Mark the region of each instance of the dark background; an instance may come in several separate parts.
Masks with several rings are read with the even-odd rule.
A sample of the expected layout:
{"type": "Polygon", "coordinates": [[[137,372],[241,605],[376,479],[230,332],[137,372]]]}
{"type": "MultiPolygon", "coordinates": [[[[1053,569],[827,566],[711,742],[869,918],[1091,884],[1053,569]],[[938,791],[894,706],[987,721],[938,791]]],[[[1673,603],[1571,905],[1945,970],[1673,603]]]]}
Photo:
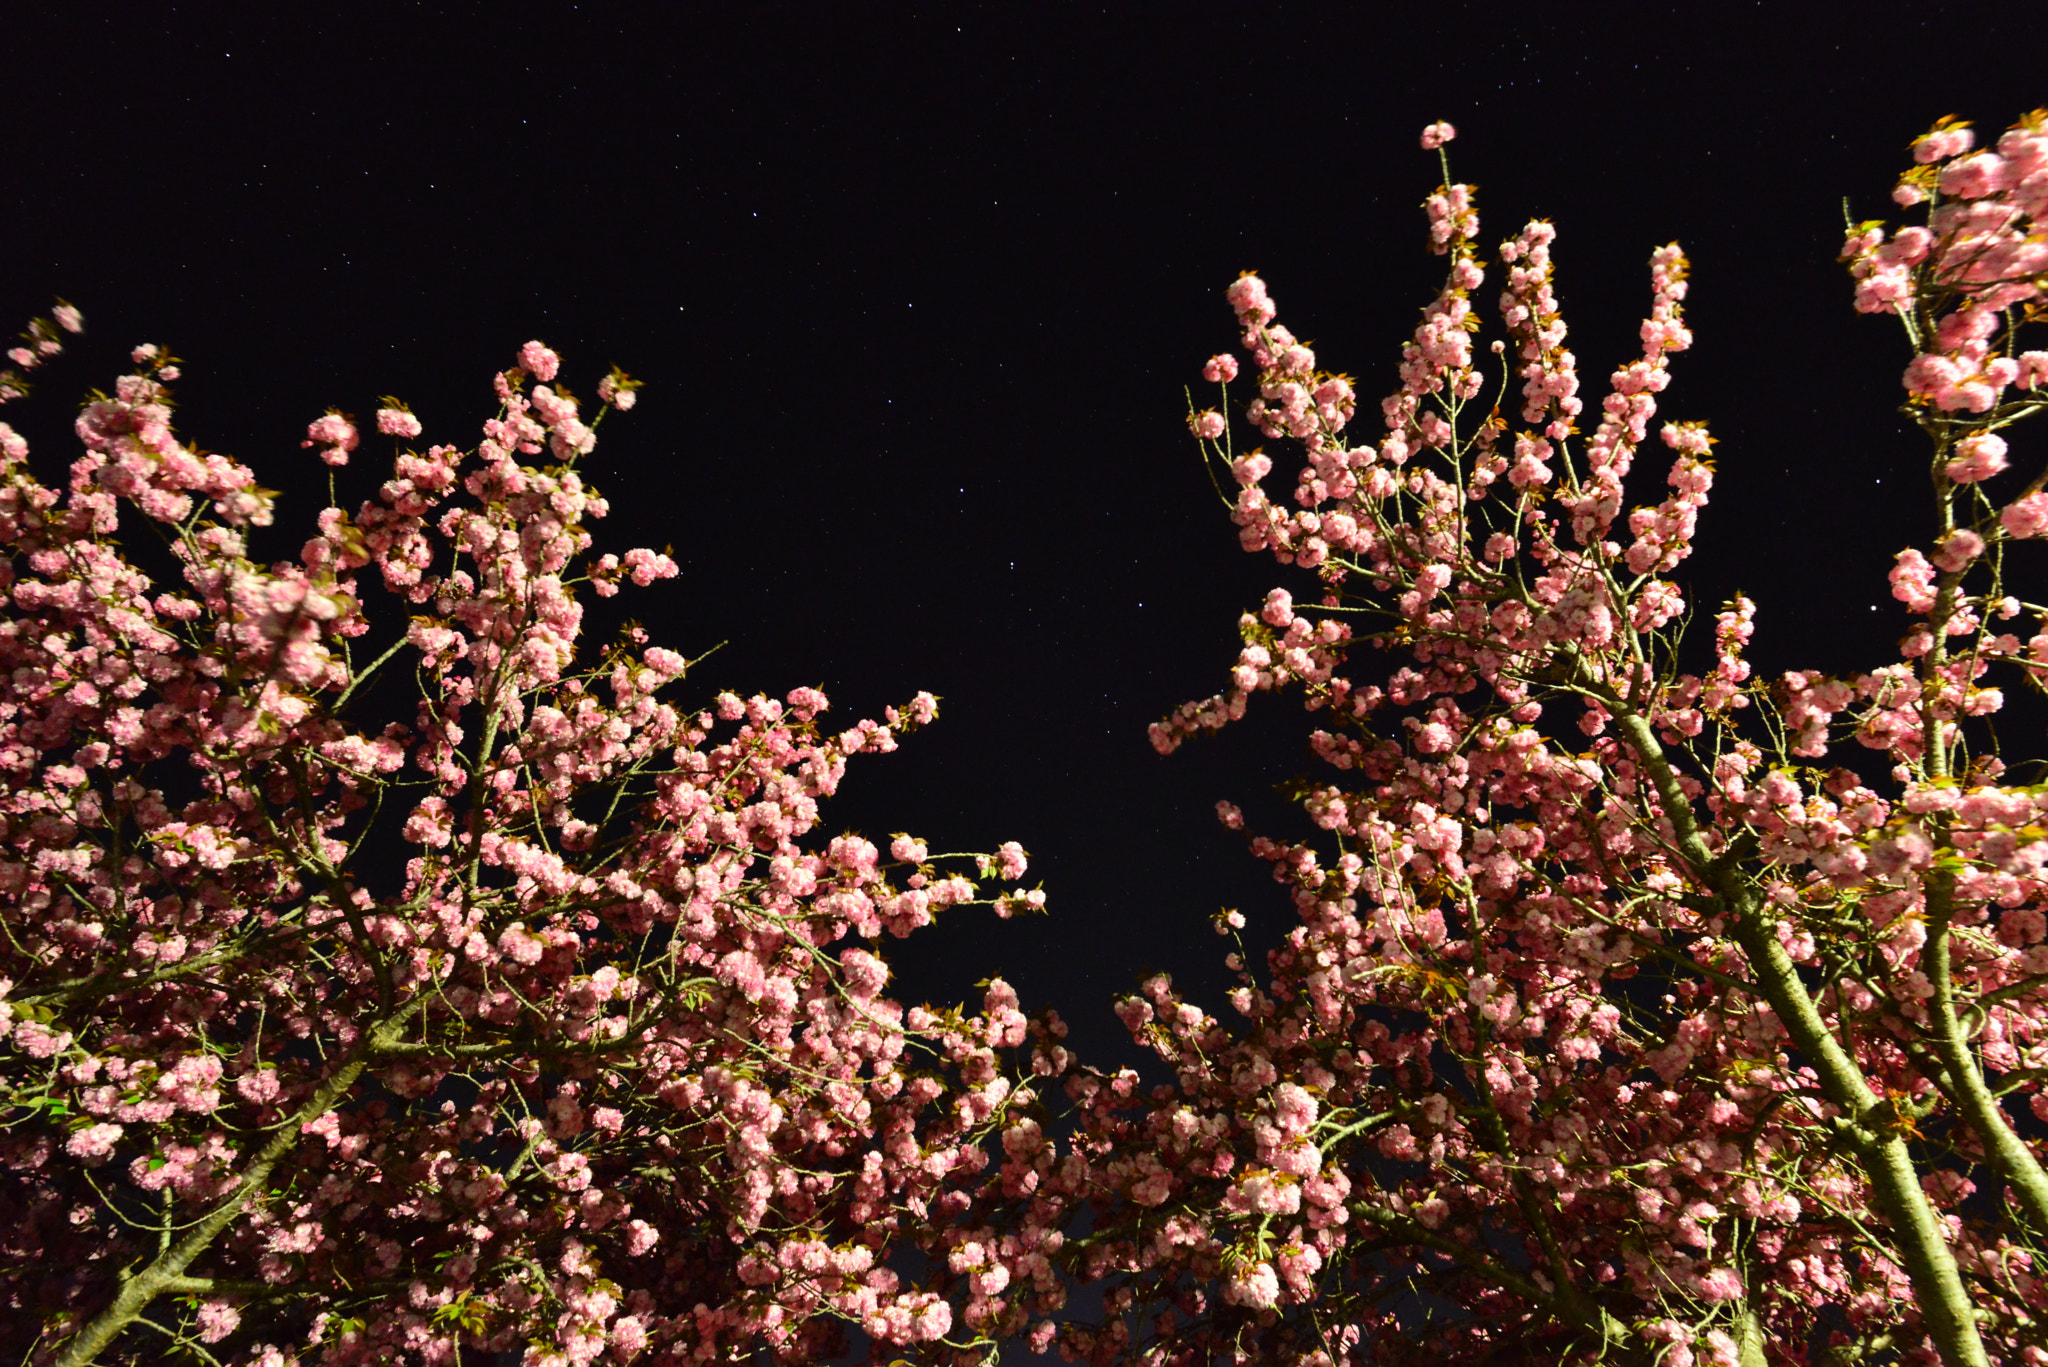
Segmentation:
{"type": "MultiPolygon", "coordinates": [[[[858,762],[826,823],[962,851],[1022,840],[1052,914],[1006,924],[967,908],[895,949],[901,996],[956,1001],[995,971],[1071,1019],[1083,1055],[1111,1065],[1131,1057],[1108,1004],[1145,969],[1167,967],[1215,1005],[1225,978],[1207,917],[1234,904],[1268,944],[1291,922],[1285,897],[1212,813],[1229,796],[1271,831],[1296,832],[1270,785],[1309,766],[1296,702],[1258,698],[1249,724],[1161,759],[1145,724],[1223,684],[1239,613],[1306,575],[1242,554],[1181,421],[1202,360],[1235,344],[1223,288],[1244,268],[1266,276],[1286,323],[1361,387],[1360,440],[1372,439],[1400,343],[1441,277],[1417,207],[1439,178],[1415,137],[1429,120],[1454,120],[1453,174],[1477,183],[1486,243],[1541,215],[1559,225],[1560,291],[1592,408],[1636,345],[1651,249],[1676,237],[1693,257],[1695,351],[1678,358],[1660,416],[1711,421],[1720,475],[1685,582],[1707,611],[1739,586],[1760,601],[1759,664],[1846,670],[1883,664],[1905,621],[1883,582],[1892,552],[1925,534],[1924,449],[1896,414],[1906,347],[1893,321],[1855,316],[1837,252],[1846,193],[1858,218],[1880,215],[1910,139],[1949,112],[1995,132],[2048,96],[2025,7],[1685,6],[892,5],[46,6],[8,19],[9,108],[0,191],[0,321],[27,319],[60,293],[84,309],[90,336],[5,416],[67,460],[70,405],[147,339],[186,358],[180,431],[288,492],[273,555],[295,550],[325,497],[302,430],[331,404],[368,418],[384,393],[408,399],[433,440],[473,445],[496,370],[531,336],[557,347],[580,394],[614,361],[648,382],[637,411],[607,422],[587,470],[615,505],[602,545],[673,544],[683,577],[626,600],[659,640],[692,654],[726,640],[688,696],[822,685],[846,723],[930,688],[944,716],[895,756],[858,762]]],[[[370,489],[374,436],[342,481],[348,506],[370,489]]],[[[1653,444],[1634,495],[1657,500],[1665,462],[1653,444]]]]}

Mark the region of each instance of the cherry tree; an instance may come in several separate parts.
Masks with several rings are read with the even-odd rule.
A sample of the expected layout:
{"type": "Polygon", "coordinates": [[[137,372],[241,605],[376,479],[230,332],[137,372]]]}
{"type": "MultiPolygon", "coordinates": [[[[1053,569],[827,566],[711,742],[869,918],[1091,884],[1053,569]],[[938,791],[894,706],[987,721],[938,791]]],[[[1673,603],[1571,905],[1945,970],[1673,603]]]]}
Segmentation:
{"type": "MultiPolygon", "coordinates": [[[[1318,835],[1251,838],[1300,917],[1259,974],[1241,947],[1227,961],[1241,980],[1220,1017],[1155,975],[1117,1006],[1133,1036],[1173,1070],[1168,1087],[1074,1071],[1086,1168],[1065,1189],[1095,1207],[1091,1232],[1066,1255],[1107,1294],[1106,1320],[1059,1330],[1068,1355],[1093,1363],[1618,1361],[1644,1363],[2048,1362],[2044,1130],[2048,1115],[2048,787],[1990,729],[2011,685],[2041,690],[2048,670],[2048,607],[2020,596],[2048,516],[2042,461],[2016,471],[2004,430],[2048,407],[2048,352],[2021,349],[2048,273],[2048,113],[2032,114],[1983,152],[1954,120],[1923,136],[1893,198],[1924,222],[1854,227],[1845,248],[1859,310],[1896,315],[1913,347],[1903,399],[1929,443],[1933,522],[1888,574],[1913,623],[1894,658],[1858,672],[1755,678],[1744,653],[1760,623],[1746,598],[1722,605],[1705,640],[1677,579],[1715,479],[1706,426],[1659,417],[1674,356],[1688,348],[1686,259],[1675,244],[1655,251],[1641,342],[1589,412],[1554,291],[1553,225],[1530,221],[1483,261],[1473,189],[1450,178],[1427,200],[1429,243],[1449,272],[1406,345],[1375,436],[1353,436],[1358,392],[1280,324],[1266,283],[1247,274],[1227,290],[1258,376],[1250,402],[1233,406],[1234,356],[1206,364],[1223,402],[1188,419],[1221,475],[1243,546],[1314,575],[1303,602],[1281,587],[1244,618],[1229,687],[1154,726],[1161,752],[1242,717],[1254,693],[1300,688],[1324,774],[1293,791],[1318,835]],[[1303,452],[1290,497],[1268,490],[1274,456],[1235,444],[1237,422],[1303,452]],[[1476,349],[1489,270],[1504,336],[1476,349]],[[1630,475],[1662,445],[1657,493],[1630,475]]],[[[1437,123],[1421,139],[1440,154],[1454,130],[1437,123]]]]}
{"type": "MultiPolygon", "coordinates": [[[[638,384],[616,370],[596,383],[596,418],[556,379],[561,358],[536,341],[494,379],[496,409],[475,449],[416,445],[421,419],[386,399],[374,427],[395,445],[389,474],[351,514],[333,497],[302,544],[266,563],[277,499],[245,464],[186,445],[171,427],[177,360],[153,345],[76,419],[82,451],[56,483],[39,478],[22,435],[0,426],[0,977],[0,1340],[33,1363],[456,1363],[466,1350],[521,1350],[527,1364],[837,1360],[857,1328],[883,1357],[901,1347],[993,1354],[957,1317],[940,1234],[979,1181],[987,1140],[1035,1103],[1004,1057],[1027,1038],[1014,993],[996,979],[976,1012],[908,1009],[889,999],[879,943],[977,901],[1004,915],[1042,905],[1014,842],[987,856],[935,854],[914,837],[817,839],[820,811],[854,755],[886,753],[937,714],[931,695],[844,729],[828,728],[820,691],[682,701],[691,662],[632,627],[598,649],[584,643],[584,602],[676,575],[666,554],[589,554],[605,502],[576,470],[606,413],[633,408],[638,384]]],[[[0,399],[19,399],[82,322],[68,304],[33,324],[0,383],[0,399]]],[[[355,421],[329,412],[303,442],[335,471],[363,460],[355,421]]]]}

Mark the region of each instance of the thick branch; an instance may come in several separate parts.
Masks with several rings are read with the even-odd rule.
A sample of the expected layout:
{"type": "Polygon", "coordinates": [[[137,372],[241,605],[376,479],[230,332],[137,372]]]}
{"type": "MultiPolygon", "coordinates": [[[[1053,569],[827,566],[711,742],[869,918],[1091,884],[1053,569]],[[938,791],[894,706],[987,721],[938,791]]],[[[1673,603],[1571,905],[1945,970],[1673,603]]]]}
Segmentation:
{"type": "Polygon", "coordinates": [[[1703,840],[1690,806],[1647,718],[1616,699],[1612,706],[1617,722],[1653,783],[1685,857],[1731,923],[1731,934],[1749,959],[1760,990],[1797,1047],[1813,1065],[1830,1100],[1856,1122],[1848,1127],[1851,1141],[1871,1181],[1876,1202],[1891,1223],[1902,1261],[1917,1292],[1920,1312],[1944,1360],[1951,1367],[1991,1367],[1976,1326],[1974,1310],[1957,1265],[1920,1183],[1902,1134],[1875,1134],[1866,1127],[1880,1100],[1856,1063],[1827,1025],[1765,913],[1761,898],[1732,861],[1714,859],[1703,840]]]}
{"type": "Polygon", "coordinates": [[[1938,869],[1929,879],[1927,889],[1927,936],[1920,962],[1933,990],[1926,1003],[1935,1048],[1945,1067],[1951,1096],[1966,1123],[1983,1145],[1987,1158],[2015,1193],[2038,1235],[2048,1235],[2048,1174],[2026,1143],[2015,1133],[2004,1110],[1987,1085],[1954,1010],[1951,925],[1953,894],[1953,873],[1938,869]]]}

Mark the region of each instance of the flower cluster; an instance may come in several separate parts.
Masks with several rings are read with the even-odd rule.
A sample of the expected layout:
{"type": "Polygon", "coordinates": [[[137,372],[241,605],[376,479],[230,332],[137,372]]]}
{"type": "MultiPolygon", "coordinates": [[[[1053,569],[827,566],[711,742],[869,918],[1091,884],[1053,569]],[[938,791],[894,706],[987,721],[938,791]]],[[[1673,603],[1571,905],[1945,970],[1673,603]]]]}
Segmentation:
{"type": "Polygon", "coordinates": [[[1993,150],[1970,153],[1975,137],[1968,124],[1947,119],[1915,143],[1916,166],[1902,178],[1893,198],[1903,206],[1927,205],[1926,224],[1908,226],[1889,238],[1878,221],[1854,227],[1842,254],[1857,281],[1856,306],[1866,312],[1895,313],[1904,319],[1917,352],[1903,376],[1911,401],[1947,413],[1987,414],[2001,404],[2010,386],[2033,390],[2048,380],[2048,351],[2014,352],[1998,340],[2010,341],[2010,311],[2040,298],[2048,258],[2048,111],[2036,111],[2002,135],[1993,150]]]}

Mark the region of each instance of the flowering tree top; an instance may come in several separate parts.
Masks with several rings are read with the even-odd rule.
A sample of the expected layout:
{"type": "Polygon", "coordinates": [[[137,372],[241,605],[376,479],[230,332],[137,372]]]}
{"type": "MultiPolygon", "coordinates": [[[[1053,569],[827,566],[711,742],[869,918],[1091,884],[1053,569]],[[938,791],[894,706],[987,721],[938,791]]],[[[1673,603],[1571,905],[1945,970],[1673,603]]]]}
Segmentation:
{"type": "MultiPolygon", "coordinates": [[[[927,1249],[985,1159],[978,1142],[1034,1103],[997,1057],[1026,1037],[1013,992],[993,980],[978,1012],[907,1009],[886,997],[881,943],[966,902],[1035,910],[1043,894],[979,888],[1023,877],[1025,854],[935,855],[914,837],[817,839],[820,812],[855,754],[886,752],[937,715],[932,695],[834,732],[819,690],[673,703],[691,663],[634,628],[589,652],[580,600],[675,576],[673,560],[647,548],[593,556],[590,525],[608,506],[577,470],[607,412],[633,407],[638,383],[616,370],[599,380],[594,419],[559,379],[560,357],[536,341],[492,381],[497,407],[475,450],[414,445],[422,420],[386,399],[374,425],[395,447],[388,476],[353,510],[328,506],[294,557],[260,564],[249,543],[277,512],[249,466],[187,446],[171,428],[175,358],[144,345],[114,391],[85,405],[67,481],[43,484],[18,433],[0,424],[0,868],[0,1338],[45,1362],[451,1362],[462,1347],[525,1348],[529,1363],[723,1359],[764,1344],[786,1363],[832,1360],[857,1326],[884,1352],[957,1332],[950,1279],[890,1267],[896,1250],[927,1249]]],[[[81,320],[66,306],[33,326],[0,390],[16,398],[81,320]]],[[[355,421],[333,411],[310,424],[303,444],[336,470],[363,459],[355,421]]]]}

